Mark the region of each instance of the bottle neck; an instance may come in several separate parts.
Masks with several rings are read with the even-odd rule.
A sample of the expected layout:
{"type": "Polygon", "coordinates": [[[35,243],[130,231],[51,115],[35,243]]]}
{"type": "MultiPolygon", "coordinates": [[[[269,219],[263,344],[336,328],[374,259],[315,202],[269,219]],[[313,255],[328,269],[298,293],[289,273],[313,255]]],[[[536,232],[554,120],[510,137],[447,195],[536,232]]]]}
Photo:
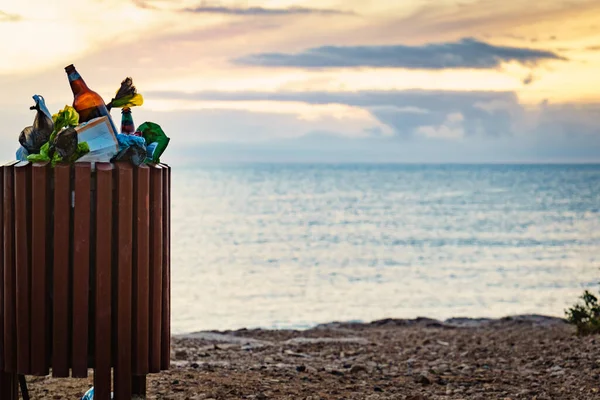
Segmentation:
{"type": "Polygon", "coordinates": [[[89,89],[86,84],[79,74],[74,68],[73,70],[69,71],[67,71],[69,81],[73,94],[76,95],[80,93],[85,91],[89,91],[89,89]]]}
{"type": "Polygon", "coordinates": [[[121,129],[121,133],[129,134],[133,134],[135,130],[130,108],[126,107],[125,106],[122,110],[121,129]]]}

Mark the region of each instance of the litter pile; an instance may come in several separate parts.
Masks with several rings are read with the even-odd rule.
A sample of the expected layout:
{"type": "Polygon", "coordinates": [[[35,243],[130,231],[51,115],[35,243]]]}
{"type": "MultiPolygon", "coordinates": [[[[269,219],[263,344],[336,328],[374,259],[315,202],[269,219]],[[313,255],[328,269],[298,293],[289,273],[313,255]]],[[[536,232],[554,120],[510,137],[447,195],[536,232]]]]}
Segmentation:
{"type": "Polygon", "coordinates": [[[158,163],[170,140],[157,123],[145,122],[135,129],[131,112],[132,107],[143,105],[143,96],[139,94],[130,77],[124,79],[114,98],[106,105],[102,97],[88,87],[73,65],[69,65],[65,68],[74,98],[72,107],[67,105],[55,114],[51,115],[42,96],[37,94],[32,97],[36,104],[29,109],[37,111],[32,126],[25,127],[19,136],[20,147],[16,153],[17,160],[36,162],[50,161],[52,166],[58,163],[131,161],[135,166],[144,163],[158,163]],[[121,108],[122,119],[120,133],[116,128],[110,114],[111,108],[121,108]]]}

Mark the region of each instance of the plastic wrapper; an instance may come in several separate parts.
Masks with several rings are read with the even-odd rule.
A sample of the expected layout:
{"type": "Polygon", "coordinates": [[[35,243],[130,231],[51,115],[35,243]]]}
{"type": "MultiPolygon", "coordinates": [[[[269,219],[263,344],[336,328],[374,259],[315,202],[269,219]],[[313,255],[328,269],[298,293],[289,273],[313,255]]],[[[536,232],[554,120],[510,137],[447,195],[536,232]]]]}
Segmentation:
{"type": "Polygon", "coordinates": [[[147,153],[147,157],[146,162],[152,162],[152,158],[158,144],[157,142],[153,142],[155,143],[151,143],[146,146],[147,153]]]}
{"type": "Polygon", "coordinates": [[[111,160],[111,162],[120,161],[131,161],[135,165],[140,165],[146,160],[147,154],[144,138],[132,135],[118,134],[117,139],[119,143],[119,147],[120,151],[111,160]]]}
{"type": "Polygon", "coordinates": [[[141,132],[143,138],[145,139],[146,143],[157,143],[152,153],[151,162],[158,163],[160,162],[160,157],[168,146],[170,139],[166,135],[162,129],[158,124],[151,122],[145,122],[138,127],[137,131],[141,132]]]}
{"type": "Polygon", "coordinates": [[[133,84],[132,78],[128,77],[121,82],[121,86],[116,93],[115,97],[106,105],[109,110],[112,108],[121,108],[139,106],[143,105],[143,99],[142,95],[137,93],[137,89],[133,84]]]}
{"type": "Polygon", "coordinates": [[[119,151],[119,144],[114,131],[112,125],[106,116],[103,116],[79,125],[75,128],[77,130],[78,136],[80,142],[87,142],[91,151],[76,161],[79,162],[109,162],[119,151]]]}
{"type": "Polygon", "coordinates": [[[121,149],[132,146],[140,146],[145,148],[146,146],[146,141],[143,137],[132,135],[121,134],[117,134],[117,138],[119,146],[120,150],[121,149]]]}
{"type": "MultiPolygon", "coordinates": [[[[85,393],[81,399],[82,400],[93,400],[94,398],[94,387],[92,387],[85,393]]],[[[114,393],[111,393],[111,399],[115,398],[114,397],[114,393]]]]}
{"type": "Polygon", "coordinates": [[[28,151],[22,145],[16,152],[16,159],[19,161],[27,161],[27,158],[29,155],[28,151]]]}
{"type": "Polygon", "coordinates": [[[36,110],[33,126],[25,127],[19,136],[19,141],[23,148],[27,149],[27,153],[38,153],[42,145],[48,141],[54,129],[54,124],[51,116],[45,104],[44,98],[39,95],[34,95],[33,98],[36,104],[29,109],[36,110]]]}

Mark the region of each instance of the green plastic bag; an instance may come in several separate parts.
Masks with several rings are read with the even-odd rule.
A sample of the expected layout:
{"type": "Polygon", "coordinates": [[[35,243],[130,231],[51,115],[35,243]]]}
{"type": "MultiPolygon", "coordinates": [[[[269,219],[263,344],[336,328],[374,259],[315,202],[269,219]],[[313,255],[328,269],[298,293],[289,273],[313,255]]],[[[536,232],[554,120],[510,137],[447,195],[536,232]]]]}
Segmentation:
{"type": "MultiPolygon", "coordinates": [[[[64,162],[71,163],[75,162],[77,159],[90,152],[89,145],[85,142],[77,143],[77,147],[74,153],[67,158],[67,160],[63,160],[63,159],[58,152],[54,152],[51,162],[51,166],[54,167],[58,163],[64,162]]],[[[50,143],[46,142],[42,147],[39,154],[32,154],[27,157],[28,161],[33,162],[43,162],[50,161],[50,143]]]]}
{"type": "Polygon", "coordinates": [[[166,135],[162,129],[158,124],[151,122],[145,122],[139,126],[137,130],[141,133],[145,140],[147,146],[153,143],[157,143],[156,147],[151,157],[150,161],[154,163],[160,163],[160,157],[168,146],[170,139],[166,135]]]}
{"type": "Polygon", "coordinates": [[[79,123],[79,115],[75,109],[71,106],[65,105],[64,109],[60,110],[58,113],[53,115],[52,118],[54,125],[54,130],[52,135],[55,136],[58,132],[64,128],[69,127],[76,127],[79,123]]]}
{"type": "Polygon", "coordinates": [[[31,154],[27,156],[27,160],[31,162],[39,162],[50,161],[49,150],[49,142],[46,142],[46,143],[42,145],[40,149],[40,153],[36,154],[31,154]]]}

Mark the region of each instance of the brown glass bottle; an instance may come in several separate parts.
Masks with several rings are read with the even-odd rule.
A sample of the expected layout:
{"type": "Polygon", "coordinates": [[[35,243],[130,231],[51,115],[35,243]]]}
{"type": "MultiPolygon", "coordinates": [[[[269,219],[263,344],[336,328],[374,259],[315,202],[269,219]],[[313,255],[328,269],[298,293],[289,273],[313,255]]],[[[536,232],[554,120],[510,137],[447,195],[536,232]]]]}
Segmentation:
{"type": "Polygon", "coordinates": [[[102,97],[95,92],[90,90],[73,65],[71,64],[65,68],[74,97],[73,106],[79,115],[79,122],[82,123],[101,116],[107,116],[112,127],[115,133],[118,133],[108,110],[102,97]]]}

